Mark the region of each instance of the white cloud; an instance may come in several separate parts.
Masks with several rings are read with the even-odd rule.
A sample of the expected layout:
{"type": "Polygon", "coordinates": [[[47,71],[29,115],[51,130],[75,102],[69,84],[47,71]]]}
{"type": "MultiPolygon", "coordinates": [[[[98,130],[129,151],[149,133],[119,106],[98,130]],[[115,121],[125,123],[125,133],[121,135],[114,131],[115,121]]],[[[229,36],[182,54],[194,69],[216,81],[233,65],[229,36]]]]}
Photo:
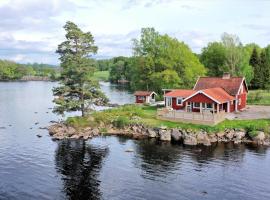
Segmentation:
{"type": "Polygon", "coordinates": [[[206,0],[115,0],[108,1],[98,0],[0,0],[0,59],[11,59],[20,62],[48,62],[54,64],[58,62],[55,50],[60,42],[64,40],[64,34],[63,26],[65,22],[69,20],[73,21],[77,24],[85,31],[91,31],[95,37],[96,42],[99,47],[99,51],[96,57],[101,58],[122,55],[127,56],[131,55],[131,38],[138,38],[141,27],[153,27],[161,33],[166,33],[183,41],[190,46],[193,51],[200,52],[201,48],[211,41],[218,40],[223,32],[227,32],[237,34],[244,43],[255,42],[263,46],[269,42],[269,28],[267,25],[270,19],[270,13],[267,11],[270,6],[270,1],[262,1],[258,2],[241,0],[236,1],[232,0],[222,0],[218,1],[206,0]]]}

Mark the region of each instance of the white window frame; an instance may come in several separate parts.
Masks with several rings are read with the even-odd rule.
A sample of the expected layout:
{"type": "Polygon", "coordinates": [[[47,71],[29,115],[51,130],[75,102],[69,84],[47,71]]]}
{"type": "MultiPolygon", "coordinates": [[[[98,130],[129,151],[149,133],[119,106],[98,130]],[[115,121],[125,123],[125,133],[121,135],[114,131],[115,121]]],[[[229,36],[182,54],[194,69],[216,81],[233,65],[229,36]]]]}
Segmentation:
{"type": "Polygon", "coordinates": [[[213,109],[213,104],[209,103],[206,103],[206,109],[211,109],[213,109]],[[208,105],[211,105],[211,107],[209,108],[208,107],[208,105]]]}
{"type": "Polygon", "coordinates": [[[197,102],[193,102],[193,108],[200,109],[200,105],[201,104],[197,102]],[[197,108],[195,105],[196,103],[200,104],[199,105],[197,108]]]}
{"type": "Polygon", "coordinates": [[[183,102],[184,98],[182,97],[177,97],[176,100],[176,105],[181,106],[183,105],[183,102]],[[181,98],[181,104],[178,103],[178,99],[179,101],[181,98]]]}
{"type": "Polygon", "coordinates": [[[242,101],[241,103],[241,98],[239,98],[238,101],[238,105],[241,105],[242,101]]]}

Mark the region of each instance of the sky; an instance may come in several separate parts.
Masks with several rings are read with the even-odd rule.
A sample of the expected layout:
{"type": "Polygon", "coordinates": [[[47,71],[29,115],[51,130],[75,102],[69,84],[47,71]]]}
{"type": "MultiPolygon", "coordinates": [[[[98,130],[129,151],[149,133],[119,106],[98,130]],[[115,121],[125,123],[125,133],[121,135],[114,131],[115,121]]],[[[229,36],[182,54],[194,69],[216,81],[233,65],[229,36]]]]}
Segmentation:
{"type": "Polygon", "coordinates": [[[75,23],[84,31],[89,31],[93,34],[96,43],[99,48],[98,53],[94,57],[98,59],[109,58],[116,56],[132,56],[132,38],[139,38],[141,28],[146,27],[153,27],[162,34],[166,33],[172,37],[184,42],[191,48],[193,52],[200,53],[202,48],[212,41],[219,41],[222,33],[226,32],[231,34],[235,34],[239,36],[243,44],[252,43],[256,43],[263,47],[267,46],[270,42],[270,0],[0,0],[0,59],[6,59],[21,63],[35,62],[40,63],[59,64],[58,56],[55,52],[57,45],[64,41],[64,37],[65,33],[63,27],[66,21],[71,21],[75,23]]]}

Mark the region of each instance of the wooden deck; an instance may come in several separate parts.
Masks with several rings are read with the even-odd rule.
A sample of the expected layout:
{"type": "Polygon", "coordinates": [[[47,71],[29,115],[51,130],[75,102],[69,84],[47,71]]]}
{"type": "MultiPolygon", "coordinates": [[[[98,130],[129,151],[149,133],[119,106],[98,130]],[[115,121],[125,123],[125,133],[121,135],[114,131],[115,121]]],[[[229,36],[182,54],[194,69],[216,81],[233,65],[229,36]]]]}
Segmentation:
{"type": "Polygon", "coordinates": [[[169,121],[180,122],[191,123],[196,124],[211,125],[215,125],[221,122],[225,119],[225,111],[222,111],[218,113],[213,113],[207,112],[203,113],[189,112],[182,111],[170,110],[166,108],[162,108],[157,110],[157,118],[160,119],[169,121]]]}

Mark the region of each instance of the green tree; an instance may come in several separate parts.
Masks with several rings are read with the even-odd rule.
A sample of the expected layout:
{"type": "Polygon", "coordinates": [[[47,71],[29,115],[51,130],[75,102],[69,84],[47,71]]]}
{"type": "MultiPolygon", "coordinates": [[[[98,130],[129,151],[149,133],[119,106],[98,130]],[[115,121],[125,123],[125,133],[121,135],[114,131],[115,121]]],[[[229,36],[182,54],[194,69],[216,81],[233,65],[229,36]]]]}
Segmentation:
{"type": "Polygon", "coordinates": [[[162,89],[167,88],[176,88],[180,87],[181,83],[182,83],[181,80],[178,75],[176,71],[168,69],[161,72],[153,73],[150,78],[154,87],[153,86],[153,90],[154,90],[159,93],[162,93],[162,89]]]}
{"type": "Polygon", "coordinates": [[[176,38],[172,38],[166,34],[162,35],[153,28],[143,28],[141,32],[140,40],[134,39],[134,47],[133,47],[135,59],[134,66],[132,67],[136,70],[131,70],[134,74],[131,83],[135,88],[146,89],[151,89],[156,88],[151,77],[152,75],[155,76],[155,73],[160,73],[166,70],[174,70],[182,81],[181,83],[176,83],[181,87],[192,87],[196,80],[199,75],[204,75],[206,71],[204,67],[200,62],[197,56],[194,54],[192,52],[187,45],[182,42],[179,42],[176,38]]]}
{"type": "Polygon", "coordinates": [[[260,56],[258,53],[257,48],[254,48],[250,58],[249,64],[253,67],[254,75],[254,77],[251,82],[251,87],[257,89],[261,87],[262,85],[261,81],[262,77],[261,65],[260,56]]]}
{"type": "Polygon", "coordinates": [[[270,45],[269,45],[265,48],[266,60],[266,64],[264,70],[264,84],[265,89],[270,90],[270,45]]]}
{"type": "Polygon", "coordinates": [[[226,59],[226,49],[224,45],[222,43],[218,42],[211,42],[213,43],[209,43],[208,46],[202,49],[202,53],[200,57],[200,60],[204,66],[208,69],[208,72],[207,72],[209,76],[223,76],[221,75],[225,72],[228,72],[228,68],[225,67],[226,59]]]}
{"type": "Polygon", "coordinates": [[[66,41],[62,42],[58,47],[56,52],[60,55],[61,67],[62,69],[60,79],[60,86],[53,89],[54,96],[57,97],[53,100],[56,104],[54,111],[57,113],[63,114],[64,112],[75,111],[80,111],[82,116],[85,116],[86,112],[92,108],[93,104],[107,103],[107,99],[101,91],[100,91],[98,82],[93,79],[93,75],[95,68],[95,64],[92,59],[89,59],[90,56],[96,53],[98,49],[94,42],[94,38],[90,32],[84,32],[75,24],[71,22],[67,22],[64,28],[66,32],[66,41]]]}

